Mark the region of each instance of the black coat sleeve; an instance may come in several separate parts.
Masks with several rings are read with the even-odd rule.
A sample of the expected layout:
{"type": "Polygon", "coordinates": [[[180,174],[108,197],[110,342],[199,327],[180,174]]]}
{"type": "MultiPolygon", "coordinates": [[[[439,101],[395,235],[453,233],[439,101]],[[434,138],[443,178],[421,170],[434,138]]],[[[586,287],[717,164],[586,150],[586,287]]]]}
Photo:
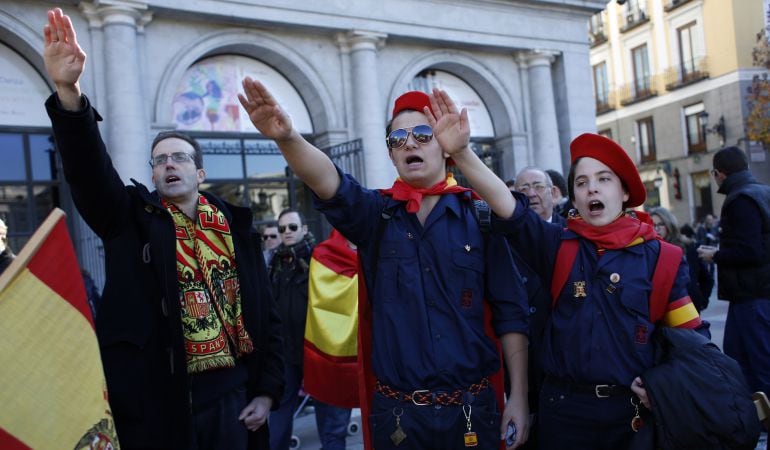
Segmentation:
{"type": "Polygon", "coordinates": [[[130,199],[125,186],[112,163],[100,134],[98,124],[101,118],[85,96],[83,96],[84,107],[79,111],[74,112],[63,110],[59,104],[57,94],[52,94],[44,104],[51,121],[57,148],[61,156],[65,180],[69,184],[75,205],[86,222],[101,239],[109,239],[114,232],[130,221],[130,199]]]}

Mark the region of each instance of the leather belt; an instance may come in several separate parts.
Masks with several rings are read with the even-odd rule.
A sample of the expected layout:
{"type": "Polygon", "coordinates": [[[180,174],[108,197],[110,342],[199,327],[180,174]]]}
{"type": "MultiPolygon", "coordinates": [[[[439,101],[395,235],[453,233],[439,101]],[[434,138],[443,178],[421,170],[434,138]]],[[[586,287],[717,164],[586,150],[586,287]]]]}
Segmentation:
{"type": "Polygon", "coordinates": [[[551,376],[546,376],[545,382],[554,386],[566,389],[573,393],[592,394],[599,398],[604,398],[620,396],[629,396],[634,395],[630,388],[622,385],[608,384],[583,384],[551,376]]]}
{"type": "Polygon", "coordinates": [[[477,383],[470,385],[466,390],[460,389],[453,391],[433,391],[426,389],[420,389],[409,392],[400,391],[382,383],[378,380],[375,385],[375,390],[386,397],[403,402],[411,402],[418,406],[438,405],[445,406],[456,406],[463,405],[465,394],[477,395],[489,387],[489,379],[485,377],[477,383]]]}

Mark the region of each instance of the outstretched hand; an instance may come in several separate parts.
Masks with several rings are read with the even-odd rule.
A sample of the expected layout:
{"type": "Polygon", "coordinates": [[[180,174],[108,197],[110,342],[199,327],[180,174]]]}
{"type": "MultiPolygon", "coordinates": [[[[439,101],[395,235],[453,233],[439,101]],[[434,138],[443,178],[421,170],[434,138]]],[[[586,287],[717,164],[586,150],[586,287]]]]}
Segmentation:
{"type": "Polygon", "coordinates": [[[444,152],[451,156],[467,148],[470,140],[470,128],[466,109],[464,108],[458,114],[458,109],[447,93],[443,90],[433,89],[430,98],[432,112],[426,107],[423,111],[428,118],[429,125],[433,128],[434,137],[437,139],[444,152]]]}
{"type": "Polygon", "coordinates": [[[293,129],[291,119],[288,115],[280,106],[272,95],[262,83],[246,76],[242,83],[245,94],[238,94],[239,101],[246,111],[250,119],[259,132],[264,136],[277,141],[286,140],[292,137],[293,129]]]}
{"type": "Polygon", "coordinates": [[[44,60],[46,69],[50,78],[58,90],[67,89],[79,89],[78,82],[84,70],[86,58],[86,54],[78,44],[75,31],[69,16],[65,15],[59,7],[47,12],[48,22],[44,27],[44,60]]]}

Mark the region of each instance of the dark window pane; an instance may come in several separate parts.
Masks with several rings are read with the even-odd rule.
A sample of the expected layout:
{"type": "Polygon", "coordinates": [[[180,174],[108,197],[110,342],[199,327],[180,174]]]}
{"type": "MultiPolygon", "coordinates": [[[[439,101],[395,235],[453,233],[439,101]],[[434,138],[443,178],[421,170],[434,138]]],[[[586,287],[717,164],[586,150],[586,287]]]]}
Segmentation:
{"type": "Polygon", "coordinates": [[[33,186],[33,191],[35,203],[35,218],[37,222],[35,228],[42,223],[52,210],[55,207],[59,206],[58,199],[57,188],[54,186],[33,186]]]}
{"type": "Polygon", "coordinates": [[[19,134],[0,133],[0,162],[0,180],[5,181],[24,181],[26,177],[23,146],[23,136],[19,134]]]}
{"type": "Polygon", "coordinates": [[[218,183],[203,183],[200,187],[201,190],[214,194],[221,198],[227,202],[232,204],[241,206],[246,204],[244,196],[244,186],[240,183],[218,183]]]}
{"type": "Polygon", "coordinates": [[[249,206],[252,210],[254,221],[261,223],[267,222],[275,220],[281,211],[289,207],[289,198],[286,181],[270,181],[268,182],[250,182],[248,186],[249,206]]]}
{"type": "Polygon", "coordinates": [[[32,170],[32,178],[36,181],[48,181],[56,179],[56,160],[53,145],[50,140],[50,136],[46,135],[30,135],[30,151],[32,170]]]}
{"type": "Polygon", "coordinates": [[[17,232],[29,232],[35,229],[35,224],[30,224],[27,209],[27,186],[16,186],[0,185],[0,207],[9,229],[9,234],[17,232]]]}
{"type": "Polygon", "coordinates": [[[285,160],[274,142],[269,140],[245,140],[246,164],[246,173],[248,178],[265,178],[286,177],[286,164],[285,160]]]}
{"type": "Polygon", "coordinates": [[[206,174],[206,178],[210,180],[219,179],[240,179],[244,176],[242,159],[241,154],[242,152],[241,141],[237,139],[197,139],[203,151],[203,164],[206,174]]]}

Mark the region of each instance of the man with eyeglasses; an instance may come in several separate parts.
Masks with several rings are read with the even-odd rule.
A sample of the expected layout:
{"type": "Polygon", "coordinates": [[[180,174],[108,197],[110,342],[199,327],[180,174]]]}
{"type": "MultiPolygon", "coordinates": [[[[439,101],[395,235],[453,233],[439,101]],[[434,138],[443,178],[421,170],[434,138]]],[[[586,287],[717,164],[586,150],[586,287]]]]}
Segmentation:
{"type": "Polygon", "coordinates": [[[770,392],[770,187],[757,181],[749,170],[747,155],[739,147],[727,147],[716,152],[713,157],[714,177],[719,187],[718,192],[726,196],[721,210],[719,248],[711,245],[701,245],[697,252],[704,261],[717,263],[717,298],[730,301],[725,327],[723,351],[739,363],[752,391],[770,392]]]}
{"type": "Polygon", "coordinates": [[[483,235],[470,190],[460,187],[446,168],[450,157],[494,212],[513,201],[505,184],[490,171],[469,147],[470,130],[466,109],[460,111],[444,91],[434,90],[430,96],[413,90],[397,98],[386,134],[389,156],[399,176],[391,188],[380,191],[363,188],[349,175],[342,173],[322,151],[305,141],[270,92],[259,82],[246,78],[243,83],[245,94],[238,97],[256,128],[265,136],[275,140],[292,170],[312,189],[316,206],[336,229],[358,247],[368,294],[359,294],[361,363],[363,414],[371,413],[364,422],[365,446],[378,449],[454,449],[469,446],[493,450],[508,435],[507,448],[520,447],[527,438],[529,426],[527,399],[527,304],[524,289],[504,237],[495,232],[483,235]],[[502,414],[498,415],[496,395],[488,385],[502,365],[493,341],[485,331],[485,323],[500,339],[504,361],[509,368],[511,389],[502,414]],[[483,319],[486,304],[493,315],[490,322],[483,319]]]}
{"type": "Polygon", "coordinates": [[[267,225],[266,225],[262,232],[263,250],[263,255],[265,262],[265,264],[269,266],[271,260],[277,248],[281,243],[281,239],[278,231],[278,227],[276,223],[272,223],[267,225]]]}
{"type": "Polygon", "coordinates": [[[135,181],[132,186],[125,186],[113,166],[97,127],[101,118],[80,89],[79,82],[87,57],[79,46],[70,20],[59,8],[49,11],[44,32],[46,70],[57,91],[45,102],[66,178],[79,213],[105,244],[106,281],[96,325],[112,413],[122,449],[268,449],[266,420],[270,409],[280,399],[283,386],[280,331],[269,290],[266,270],[252,226],[251,211],[198,190],[205,177],[200,146],[193,138],[178,132],[161,132],[152,143],[150,161],[154,191],[135,181]]]}
{"type": "Polygon", "coordinates": [[[515,179],[515,190],[527,196],[529,200],[530,208],[538,214],[545,221],[551,223],[555,223],[562,226],[566,226],[566,220],[558,214],[554,214],[554,192],[555,188],[549,175],[541,169],[532,166],[523,168],[518,174],[515,179]]]}

